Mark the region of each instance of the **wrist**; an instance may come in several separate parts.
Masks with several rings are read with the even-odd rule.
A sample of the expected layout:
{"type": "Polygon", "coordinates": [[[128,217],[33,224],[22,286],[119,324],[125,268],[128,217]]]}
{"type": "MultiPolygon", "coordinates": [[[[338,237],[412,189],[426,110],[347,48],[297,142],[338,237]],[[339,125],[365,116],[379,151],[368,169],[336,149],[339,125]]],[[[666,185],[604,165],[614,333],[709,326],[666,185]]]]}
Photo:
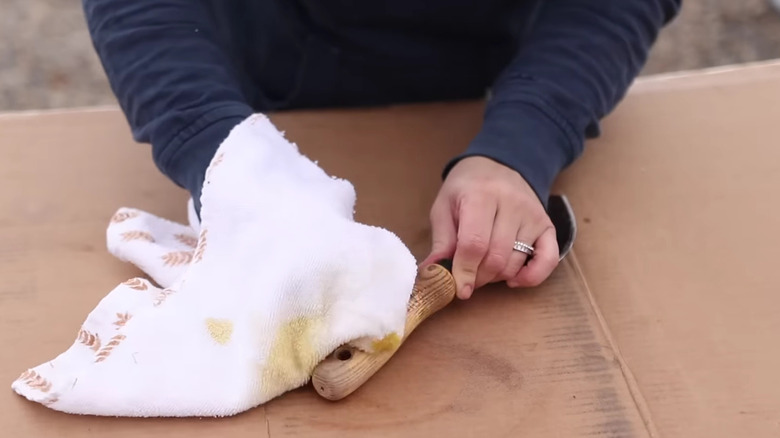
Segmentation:
{"type": "Polygon", "coordinates": [[[211,111],[195,121],[185,129],[164,149],[160,149],[154,156],[155,163],[161,171],[165,175],[173,182],[189,192],[194,200],[196,211],[200,211],[200,194],[206,171],[217,150],[233,128],[253,113],[250,107],[242,105],[236,105],[211,111]]]}
{"type": "Polygon", "coordinates": [[[482,129],[470,143],[466,150],[449,161],[443,172],[444,178],[456,164],[466,157],[479,156],[489,158],[518,172],[525,180],[545,207],[547,206],[551,187],[555,179],[562,169],[572,162],[574,158],[569,137],[561,126],[550,116],[535,105],[520,102],[511,105],[504,104],[490,108],[486,114],[482,129]]]}

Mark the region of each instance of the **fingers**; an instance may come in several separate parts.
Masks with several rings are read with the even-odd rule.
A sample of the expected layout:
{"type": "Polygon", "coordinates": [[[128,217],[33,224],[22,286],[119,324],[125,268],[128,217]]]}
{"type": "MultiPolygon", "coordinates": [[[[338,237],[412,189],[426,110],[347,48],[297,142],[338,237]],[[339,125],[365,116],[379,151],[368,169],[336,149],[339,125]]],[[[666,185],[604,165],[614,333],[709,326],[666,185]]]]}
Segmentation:
{"type": "MultiPolygon", "coordinates": [[[[513,254],[512,247],[514,243],[518,228],[517,223],[517,216],[513,210],[509,208],[503,208],[499,204],[490,238],[489,247],[485,256],[480,265],[475,282],[475,288],[478,288],[488,283],[495,281],[498,276],[505,270],[513,254]]],[[[513,271],[516,275],[517,270],[513,271]]]]}
{"type": "MultiPolygon", "coordinates": [[[[514,279],[524,265],[529,256],[521,251],[514,250],[512,247],[512,252],[504,269],[501,273],[499,279],[508,281],[514,279]]],[[[512,240],[512,245],[513,247],[516,240],[532,246],[542,232],[537,230],[531,231],[531,226],[521,226],[519,231],[516,234],[512,240]]],[[[507,284],[511,287],[515,287],[509,284],[507,284]]]]}
{"type": "Polygon", "coordinates": [[[488,250],[497,209],[497,202],[491,198],[481,197],[472,197],[463,199],[459,207],[457,237],[457,244],[453,261],[453,275],[456,282],[458,298],[467,299],[471,296],[475,287],[476,278],[480,265],[488,250]]]}
{"type": "Polygon", "coordinates": [[[535,245],[535,253],[526,266],[523,266],[513,278],[507,281],[507,285],[511,287],[535,287],[542,283],[553,271],[557,267],[559,260],[559,253],[555,229],[553,226],[548,226],[536,241],[535,245]]]}
{"type": "Polygon", "coordinates": [[[430,254],[426,258],[420,265],[424,266],[446,258],[451,258],[455,250],[456,240],[456,227],[449,203],[443,197],[435,201],[430,213],[430,219],[432,230],[432,246],[430,254]]]}

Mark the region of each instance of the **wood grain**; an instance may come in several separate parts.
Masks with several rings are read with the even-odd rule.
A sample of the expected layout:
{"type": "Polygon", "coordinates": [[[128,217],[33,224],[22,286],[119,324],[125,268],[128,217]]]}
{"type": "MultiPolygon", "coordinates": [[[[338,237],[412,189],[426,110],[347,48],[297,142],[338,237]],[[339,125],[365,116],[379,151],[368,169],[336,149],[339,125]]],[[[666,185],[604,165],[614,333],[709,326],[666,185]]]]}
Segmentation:
{"type": "Polygon", "coordinates": [[[335,401],[343,399],[359,388],[387,363],[408,337],[421,323],[446,306],[454,299],[456,292],[455,282],[450,272],[443,266],[435,264],[422,269],[418,274],[407,309],[407,316],[403,338],[397,348],[369,354],[350,345],[344,345],[338,348],[315,368],[312,377],[312,384],[319,395],[326,399],[335,401]]]}

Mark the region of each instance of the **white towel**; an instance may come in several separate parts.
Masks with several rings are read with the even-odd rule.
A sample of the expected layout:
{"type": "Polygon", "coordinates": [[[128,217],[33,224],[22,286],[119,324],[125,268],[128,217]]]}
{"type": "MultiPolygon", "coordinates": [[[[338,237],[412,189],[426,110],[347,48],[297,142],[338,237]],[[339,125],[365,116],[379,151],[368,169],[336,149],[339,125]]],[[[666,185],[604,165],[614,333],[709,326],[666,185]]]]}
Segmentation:
{"type": "Polygon", "coordinates": [[[352,218],[356,192],[349,181],[330,177],[283,136],[265,116],[251,116],[231,132],[211,162],[202,194],[201,223],[194,219],[190,203],[190,225],[175,223],[135,209],[120,208],[107,228],[108,249],[114,256],[139,266],[159,287],[142,278],[132,278],[117,286],[101,300],[76,332],[74,343],[56,358],[23,372],[11,388],[28,399],[67,413],[118,416],[225,416],[240,413],[307,383],[316,364],[341,344],[351,342],[363,349],[396,348],[403,335],[406,308],[417,270],[415,259],[397,236],[387,230],[358,223],[352,218]]]}

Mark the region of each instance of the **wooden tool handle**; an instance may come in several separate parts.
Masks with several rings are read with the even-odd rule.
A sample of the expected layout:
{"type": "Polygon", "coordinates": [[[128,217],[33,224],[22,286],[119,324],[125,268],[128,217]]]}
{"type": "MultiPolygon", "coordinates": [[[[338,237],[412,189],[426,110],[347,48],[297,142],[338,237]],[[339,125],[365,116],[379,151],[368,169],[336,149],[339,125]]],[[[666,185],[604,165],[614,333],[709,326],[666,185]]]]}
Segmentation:
{"type": "Polygon", "coordinates": [[[324,398],[330,400],[341,400],[356,390],[381,368],[393,355],[417,326],[429,317],[449,304],[455,297],[456,289],[454,280],[450,272],[441,265],[434,264],[426,267],[418,273],[408,306],[404,334],[397,348],[373,353],[368,353],[348,345],[341,346],[318,365],[313,372],[312,381],[315,390],[324,398]]]}

